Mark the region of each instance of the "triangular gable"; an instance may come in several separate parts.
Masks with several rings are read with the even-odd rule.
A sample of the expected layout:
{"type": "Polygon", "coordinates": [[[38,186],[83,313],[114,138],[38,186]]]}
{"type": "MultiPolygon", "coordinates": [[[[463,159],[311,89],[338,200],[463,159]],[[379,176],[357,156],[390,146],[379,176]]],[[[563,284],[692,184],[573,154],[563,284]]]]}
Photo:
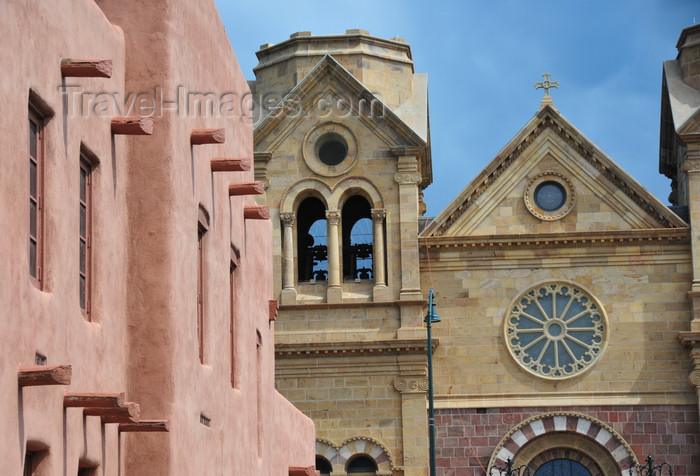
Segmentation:
{"type": "Polygon", "coordinates": [[[280,102],[279,106],[272,110],[254,129],[255,150],[271,152],[287,137],[300,121],[304,120],[318,105],[318,99],[327,95],[339,95],[343,97],[351,97],[351,114],[363,123],[386,142],[389,147],[417,147],[426,152],[420,159],[420,170],[422,177],[422,187],[426,186],[432,182],[432,168],[429,148],[426,141],[330,55],[325,55],[280,102]]]}
{"type": "Polygon", "coordinates": [[[530,234],[544,232],[576,232],[662,228],[685,228],[686,224],[616,164],[551,107],[545,106],[537,114],[482,171],[422,232],[424,237],[493,235],[504,234],[530,234]],[[541,221],[528,212],[524,197],[528,183],[545,171],[549,171],[569,179],[577,196],[570,215],[553,222],[541,221]]]}

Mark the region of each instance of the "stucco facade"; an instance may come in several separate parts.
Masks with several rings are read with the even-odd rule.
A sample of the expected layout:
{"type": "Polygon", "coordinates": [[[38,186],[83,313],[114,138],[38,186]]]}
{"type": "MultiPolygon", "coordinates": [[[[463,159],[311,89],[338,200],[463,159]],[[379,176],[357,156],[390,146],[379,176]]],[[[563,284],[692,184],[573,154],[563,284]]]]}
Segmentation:
{"type": "Polygon", "coordinates": [[[221,474],[312,475],[314,425],[274,389],[274,321],[277,309],[272,282],[272,230],[267,209],[254,202],[260,188],[253,179],[253,142],[250,118],[240,110],[240,101],[249,91],[213,2],[153,2],[70,0],[60,7],[43,2],[3,1],[0,12],[3,115],[0,122],[5,157],[0,168],[2,236],[0,277],[2,309],[0,359],[0,474],[163,475],[221,474]]]}

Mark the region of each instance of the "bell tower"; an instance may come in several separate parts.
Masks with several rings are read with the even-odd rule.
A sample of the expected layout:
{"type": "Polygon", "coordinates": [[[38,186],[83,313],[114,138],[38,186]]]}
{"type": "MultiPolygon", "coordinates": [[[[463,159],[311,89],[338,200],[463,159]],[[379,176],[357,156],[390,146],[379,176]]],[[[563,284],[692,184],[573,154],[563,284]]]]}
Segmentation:
{"type": "Polygon", "coordinates": [[[271,209],[274,226],[274,270],[280,310],[276,324],[278,389],[316,422],[318,459],[335,474],[345,474],[362,460],[363,467],[376,466],[377,474],[424,475],[427,467],[426,365],[425,300],[420,288],[418,222],[425,209],[421,193],[432,181],[426,74],[415,74],[410,47],[402,38],[377,38],[363,30],[347,30],[345,34],[320,36],[300,31],[282,43],[261,45],[252,90],[255,103],[255,176],[267,187],[261,198],[271,209]]]}

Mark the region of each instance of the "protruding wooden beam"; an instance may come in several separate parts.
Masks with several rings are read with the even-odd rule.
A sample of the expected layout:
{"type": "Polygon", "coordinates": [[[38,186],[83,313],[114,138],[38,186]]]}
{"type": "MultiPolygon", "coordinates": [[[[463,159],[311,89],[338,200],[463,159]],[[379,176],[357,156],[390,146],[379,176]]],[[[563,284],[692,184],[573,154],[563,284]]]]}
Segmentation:
{"type": "Polygon", "coordinates": [[[229,184],[229,196],[252,195],[258,195],[264,193],[265,190],[263,182],[258,181],[256,182],[249,182],[233,183],[229,184]]]}
{"type": "Polygon", "coordinates": [[[151,135],[153,131],[153,117],[131,116],[127,116],[125,117],[113,117],[111,120],[111,130],[113,134],[130,135],[151,135]]]}
{"type": "Polygon", "coordinates": [[[110,78],[112,75],[112,60],[91,60],[81,59],[63,58],[61,61],[61,74],[65,77],[95,77],[110,78]]]}
{"type": "Polygon", "coordinates": [[[129,423],[123,423],[119,425],[119,432],[169,432],[168,420],[140,420],[139,422],[129,423]]]}
{"type": "Polygon", "coordinates": [[[224,172],[247,171],[251,169],[251,160],[244,158],[213,158],[211,161],[211,172],[224,172]]]}
{"type": "Polygon", "coordinates": [[[278,302],[277,300],[269,300],[269,321],[275,321],[276,319],[279,307],[278,302]]]}
{"type": "Polygon", "coordinates": [[[56,365],[52,366],[43,366],[21,367],[18,374],[18,383],[20,387],[30,386],[51,385],[68,385],[71,383],[72,369],[70,365],[56,365]]]}
{"type": "Polygon", "coordinates": [[[140,413],[140,405],[134,402],[125,402],[121,408],[85,408],[82,413],[86,416],[101,416],[103,423],[131,423],[139,421],[140,413]]]}
{"type": "Polygon", "coordinates": [[[313,465],[308,467],[289,467],[288,472],[289,476],[318,476],[319,472],[315,468],[313,465]]]}
{"type": "Polygon", "coordinates": [[[270,207],[265,205],[245,205],[244,208],[244,218],[249,219],[266,220],[270,219],[270,207]]]}
{"type": "Polygon", "coordinates": [[[102,408],[123,408],[125,395],[124,393],[67,393],[64,397],[64,407],[102,408]]]}
{"type": "Polygon", "coordinates": [[[193,129],[191,135],[191,145],[214,144],[219,144],[225,142],[225,130],[222,128],[218,129],[193,129]]]}

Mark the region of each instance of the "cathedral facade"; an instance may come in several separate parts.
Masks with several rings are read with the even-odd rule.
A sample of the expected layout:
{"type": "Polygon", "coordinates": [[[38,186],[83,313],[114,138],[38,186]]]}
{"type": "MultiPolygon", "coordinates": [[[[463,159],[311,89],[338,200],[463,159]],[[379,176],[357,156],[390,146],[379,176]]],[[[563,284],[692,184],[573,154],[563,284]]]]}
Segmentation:
{"type": "Polygon", "coordinates": [[[300,31],[278,45],[262,45],[252,90],[256,100],[255,175],[267,187],[259,200],[272,209],[276,288],[280,304],[276,338],[278,389],[317,424],[316,461],[321,474],[428,475],[427,343],[424,321],[428,291],[433,290],[441,322],[433,324],[433,353],[437,475],[492,475],[508,465],[525,466],[534,474],[621,475],[653,454],[657,462],[669,462],[677,476],[700,474],[699,371],[700,320],[696,319],[699,238],[691,225],[700,199],[695,162],[700,149],[699,26],[684,30],[679,41],[679,58],[664,65],[661,171],[672,179],[672,208],[656,199],[566,120],[547,93],[534,116],[443,211],[433,218],[423,218],[422,190],[432,182],[426,75],[414,72],[410,48],[401,38],[380,39],[362,30],[349,30],[343,35],[316,36],[300,31]]]}

